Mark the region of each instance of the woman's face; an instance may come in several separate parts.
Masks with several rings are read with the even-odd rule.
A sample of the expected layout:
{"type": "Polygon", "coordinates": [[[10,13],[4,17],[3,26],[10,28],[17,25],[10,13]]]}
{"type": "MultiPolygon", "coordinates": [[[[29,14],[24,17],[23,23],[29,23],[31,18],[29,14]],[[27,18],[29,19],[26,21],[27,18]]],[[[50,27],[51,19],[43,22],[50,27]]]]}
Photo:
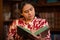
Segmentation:
{"type": "Polygon", "coordinates": [[[22,10],[22,15],[23,17],[24,15],[25,19],[29,20],[33,19],[35,15],[35,11],[34,7],[30,4],[25,4],[22,10]]]}

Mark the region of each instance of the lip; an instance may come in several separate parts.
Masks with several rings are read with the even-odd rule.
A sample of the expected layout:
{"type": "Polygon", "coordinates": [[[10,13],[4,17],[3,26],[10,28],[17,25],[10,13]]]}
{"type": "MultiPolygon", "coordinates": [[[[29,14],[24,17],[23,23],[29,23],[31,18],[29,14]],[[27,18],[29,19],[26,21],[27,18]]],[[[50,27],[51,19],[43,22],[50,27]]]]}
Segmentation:
{"type": "Polygon", "coordinates": [[[32,15],[28,16],[31,17],[32,17],[32,15]]]}

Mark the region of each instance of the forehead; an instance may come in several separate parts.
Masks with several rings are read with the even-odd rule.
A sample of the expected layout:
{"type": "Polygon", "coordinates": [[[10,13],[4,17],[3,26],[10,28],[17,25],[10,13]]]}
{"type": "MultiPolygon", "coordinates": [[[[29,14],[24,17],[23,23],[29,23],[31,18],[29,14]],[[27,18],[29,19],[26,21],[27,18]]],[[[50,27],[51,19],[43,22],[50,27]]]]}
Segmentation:
{"type": "Polygon", "coordinates": [[[35,8],[30,4],[25,4],[23,8],[24,12],[25,10],[29,10],[31,8],[35,8]]]}

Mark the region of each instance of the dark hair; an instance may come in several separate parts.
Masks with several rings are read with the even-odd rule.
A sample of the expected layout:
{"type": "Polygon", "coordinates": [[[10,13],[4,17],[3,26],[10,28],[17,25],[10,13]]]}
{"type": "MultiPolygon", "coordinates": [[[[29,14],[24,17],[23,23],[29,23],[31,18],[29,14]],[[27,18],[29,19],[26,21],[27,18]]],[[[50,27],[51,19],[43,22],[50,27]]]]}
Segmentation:
{"type": "MultiPolygon", "coordinates": [[[[16,19],[24,17],[21,15],[23,7],[27,4],[30,4],[35,8],[35,4],[33,2],[27,1],[22,1],[18,4],[18,8],[19,10],[18,11],[20,12],[17,12],[14,10],[15,11],[12,15],[12,19],[16,19]]],[[[35,10],[36,10],[37,9],[35,9],[35,10]]]]}
{"type": "Polygon", "coordinates": [[[35,5],[31,2],[27,2],[23,1],[25,2],[21,2],[18,7],[19,8],[21,13],[22,13],[22,11],[23,7],[27,4],[31,4],[33,6],[35,5]]]}

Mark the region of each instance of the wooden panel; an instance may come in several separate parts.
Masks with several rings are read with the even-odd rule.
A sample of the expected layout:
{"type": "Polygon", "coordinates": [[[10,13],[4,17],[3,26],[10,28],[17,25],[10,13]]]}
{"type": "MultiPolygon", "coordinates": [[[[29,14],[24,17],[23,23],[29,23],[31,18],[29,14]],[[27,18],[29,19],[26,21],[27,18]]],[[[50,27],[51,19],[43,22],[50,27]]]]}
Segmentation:
{"type": "Polygon", "coordinates": [[[55,13],[55,21],[54,19],[55,23],[54,21],[55,28],[55,31],[60,31],[60,12],[56,12],[58,13],[55,13]]]}
{"type": "Polygon", "coordinates": [[[2,40],[3,37],[2,36],[3,32],[2,34],[3,30],[3,19],[2,8],[2,0],[0,0],[0,40],[2,40]]]}

